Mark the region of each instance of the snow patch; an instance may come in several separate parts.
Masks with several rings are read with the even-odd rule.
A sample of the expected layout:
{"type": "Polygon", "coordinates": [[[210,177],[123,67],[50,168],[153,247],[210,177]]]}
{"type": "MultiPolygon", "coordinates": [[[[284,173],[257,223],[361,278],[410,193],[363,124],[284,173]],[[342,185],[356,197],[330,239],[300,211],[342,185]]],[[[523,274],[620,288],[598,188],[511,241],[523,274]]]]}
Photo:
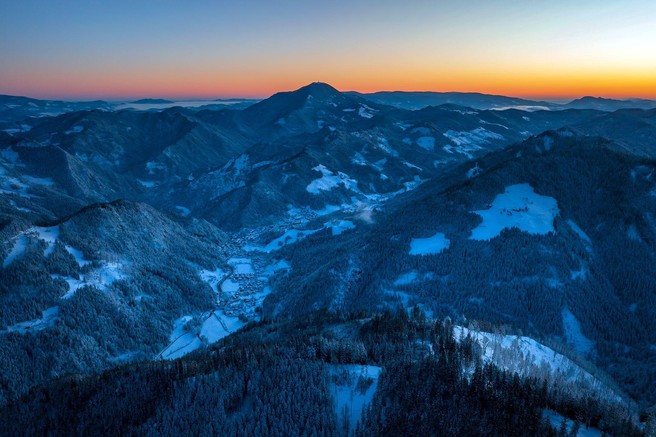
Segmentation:
{"type": "Polygon", "coordinates": [[[588,235],[572,220],[568,219],[566,222],[575,233],[583,240],[586,245],[587,252],[591,252],[592,247],[592,242],[588,235]]]}
{"type": "Polygon", "coordinates": [[[234,274],[243,275],[251,275],[255,273],[252,266],[252,260],[249,258],[231,258],[226,262],[234,268],[234,274]]]}
{"type": "Polygon", "coordinates": [[[564,331],[567,342],[573,346],[576,351],[582,354],[587,354],[592,350],[594,343],[582,334],[580,323],[567,307],[562,310],[562,318],[564,331]]]}
{"type": "Polygon", "coordinates": [[[187,208],[183,206],[178,205],[174,207],[176,208],[176,209],[182,217],[187,217],[189,216],[191,212],[190,209],[187,208]]]}
{"type": "Polygon", "coordinates": [[[435,147],[435,137],[423,136],[419,137],[416,141],[418,146],[424,149],[429,151],[433,151],[435,147]]]}
{"type": "Polygon", "coordinates": [[[210,286],[216,295],[219,292],[218,287],[221,281],[225,276],[225,272],[219,268],[218,268],[213,271],[203,269],[199,271],[200,278],[210,286]]]}
{"type": "Polygon", "coordinates": [[[59,310],[59,306],[54,306],[42,311],[42,317],[40,318],[18,323],[8,327],[4,332],[6,333],[13,332],[24,334],[30,332],[40,331],[49,327],[53,327],[58,317],[59,310]]]}
{"type": "Polygon", "coordinates": [[[525,183],[505,187],[505,193],[497,195],[492,204],[490,209],[475,211],[482,219],[482,223],[473,230],[470,238],[476,240],[489,240],[499,235],[503,229],[517,228],[530,234],[545,235],[551,232],[555,232],[553,225],[554,218],[558,215],[559,211],[556,200],[554,198],[537,194],[531,186],[525,183]]]}
{"type": "Polygon", "coordinates": [[[348,230],[355,229],[356,227],[354,223],[350,221],[346,220],[334,220],[325,224],[325,228],[330,228],[333,236],[337,236],[348,230]]]}
{"type": "Polygon", "coordinates": [[[359,107],[358,113],[361,117],[369,119],[373,118],[374,114],[373,113],[375,110],[366,105],[363,105],[359,107]]]}
{"type": "Polygon", "coordinates": [[[450,240],[447,239],[443,233],[437,232],[433,236],[426,238],[413,238],[411,241],[409,255],[426,255],[437,254],[450,247],[450,240]]]}
{"type": "Polygon", "coordinates": [[[12,263],[20,256],[24,254],[28,246],[29,240],[25,234],[20,234],[14,238],[14,242],[11,250],[6,258],[3,262],[3,268],[8,267],[12,263]]]}
{"type": "Polygon", "coordinates": [[[77,126],[74,126],[70,129],[65,131],[64,134],[67,135],[73,134],[76,133],[81,133],[84,129],[84,127],[79,125],[75,125],[77,126]]]}
{"type": "Polygon", "coordinates": [[[329,170],[323,165],[318,165],[312,169],[322,173],[322,177],[314,180],[306,187],[306,190],[311,193],[317,195],[322,191],[329,191],[341,184],[346,188],[357,192],[357,182],[344,173],[340,172],[336,174],[329,170]]]}
{"type": "Polygon", "coordinates": [[[349,435],[353,434],[365,408],[370,404],[376,391],[382,368],[377,366],[344,364],[345,365],[334,365],[330,366],[330,389],[335,401],[335,411],[342,430],[348,423],[349,435]]]}

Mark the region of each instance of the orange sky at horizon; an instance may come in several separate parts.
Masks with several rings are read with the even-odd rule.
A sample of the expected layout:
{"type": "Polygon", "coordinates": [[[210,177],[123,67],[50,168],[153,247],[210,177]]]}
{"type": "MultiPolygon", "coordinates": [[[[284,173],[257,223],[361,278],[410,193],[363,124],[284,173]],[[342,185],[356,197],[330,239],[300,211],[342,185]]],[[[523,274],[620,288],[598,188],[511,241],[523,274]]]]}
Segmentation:
{"type": "Polygon", "coordinates": [[[151,2],[139,0],[115,0],[111,2],[27,0],[19,2],[0,0],[3,11],[0,28],[0,94],[67,100],[161,98],[265,98],[277,92],[293,90],[315,81],[325,82],[342,91],[399,91],[478,92],[536,99],[567,100],[589,95],[610,98],[656,98],[656,56],[652,55],[656,37],[656,2],[649,0],[625,0],[621,3],[610,0],[538,0],[527,2],[508,0],[409,0],[405,3],[391,0],[314,2],[288,0],[282,4],[260,0],[229,2],[202,0],[186,3],[174,1],[151,2]]]}

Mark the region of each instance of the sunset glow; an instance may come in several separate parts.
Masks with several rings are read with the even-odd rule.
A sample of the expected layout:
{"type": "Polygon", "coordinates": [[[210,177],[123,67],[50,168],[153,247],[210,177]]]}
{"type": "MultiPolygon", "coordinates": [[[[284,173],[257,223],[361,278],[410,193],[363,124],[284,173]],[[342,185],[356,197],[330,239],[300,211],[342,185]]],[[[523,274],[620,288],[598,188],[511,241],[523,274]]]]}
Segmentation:
{"type": "Polygon", "coordinates": [[[383,90],[470,91],[535,98],[576,98],[584,95],[656,98],[656,56],[652,53],[656,37],[656,3],[652,1],[539,1],[531,2],[470,0],[465,2],[411,1],[314,2],[296,1],[276,2],[248,0],[239,2],[41,1],[0,1],[0,93],[45,98],[82,99],[119,99],[143,97],[186,98],[265,97],[279,90],[293,89],[313,81],[326,81],[340,90],[375,91],[383,90]]]}

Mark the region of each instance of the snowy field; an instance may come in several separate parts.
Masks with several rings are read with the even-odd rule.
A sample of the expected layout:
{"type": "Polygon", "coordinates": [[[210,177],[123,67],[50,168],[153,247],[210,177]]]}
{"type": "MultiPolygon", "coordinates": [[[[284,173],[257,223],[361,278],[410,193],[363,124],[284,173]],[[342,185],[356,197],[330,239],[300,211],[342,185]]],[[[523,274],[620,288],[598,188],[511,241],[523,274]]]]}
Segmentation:
{"type": "Polygon", "coordinates": [[[414,238],[411,240],[409,254],[412,255],[426,255],[437,254],[450,247],[450,242],[443,233],[437,232],[433,236],[426,238],[414,238]]]}
{"type": "Polygon", "coordinates": [[[560,213],[555,198],[537,194],[530,185],[525,183],[506,187],[504,193],[497,195],[492,204],[490,209],[475,211],[483,220],[481,224],[474,229],[470,238],[476,240],[489,240],[497,236],[505,229],[516,228],[531,234],[544,235],[555,231],[553,224],[554,218],[560,213]]]}
{"type": "Polygon", "coordinates": [[[382,368],[370,365],[350,365],[334,365],[330,367],[330,372],[331,378],[330,389],[335,401],[335,410],[338,420],[342,427],[348,422],[349,436],[353,433],[362,416],[363,411],[366,406],[370,404],[376,391],[379,378],[382,368]]]}
{"type": "Polygon", "coordinates": [[[594,348],[594,342],[583,335],[580,324],[580,323],[567,307],[562,310],[562,318],[565,335],[568,344],[571,344],[578,353],[585,355],[589,353],[594,348]]]}
{"type": "Polygon", "coordinates": [[[53,326],[58,317],[59,310],[59,306],[55,306],[42,311],[42,317],[40,318],[18,323],[9,327],[4,331],[5,333],[14,332],[23,334],[30,332],[39,331],[53,326]]]}
{"type": "Polygon", "coordinates": [[[357,190],[357,182],[344,173],[340,172],[334,173],[328,169],[323,165],[313,166],[313,170],[321,173],[322,177],[313,180],[307,185],[306,190],[310,193],[317,195],[321,193],[321,191],[329,191],[341,184],[348,189],[357,190]]]}

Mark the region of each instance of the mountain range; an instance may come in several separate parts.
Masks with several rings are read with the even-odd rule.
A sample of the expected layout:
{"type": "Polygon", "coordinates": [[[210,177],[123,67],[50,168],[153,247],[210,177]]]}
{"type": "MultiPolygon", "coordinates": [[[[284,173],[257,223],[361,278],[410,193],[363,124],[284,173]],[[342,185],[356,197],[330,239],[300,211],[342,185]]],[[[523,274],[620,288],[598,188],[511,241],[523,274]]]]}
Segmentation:
{"type": "MultiPolygon", "coordinates": [[[[182,406],[192,401],[195,381],[228,371],[269,388],[271,381],[248,370],[267,361],[274,370],[282,362],[307,372],[307,379],[289,392],[322,393],[324,380],[339,365],[374,373],[372,397],[361,397],[372,413],[353,416],[351,434],[358,422],[374,430],[373,413],[395,417],[390,403],[406,357],[420,367],[427,356],[443,360],[449,343],[465,373],[484,363],[522,378],[552,381],[554,389],[534,403],[547,416],[583,420],[565,407],[567,396],[597,429],[645,432],[656,397],[656,351],[653,267],[656,261],[656,102],[583,98],[564,105],[473,93],[343,93],[324,83],[315,83],[242,106],[173,107],[157,110],[120,109],[104,102],[65,103],[4,96],[0,98],[0,342],[0,402],[40,432],[72,413],[63,407],[41,426],[32,415],[35,403],[77,387],[67,398],[71,406],[85,390],[103,394],[102,380],[121,391],[139,375],[152,382],[167,374],[167,397],[177,392],[182,406]],[[577,405],[586,396],[600,399],[604,412],[577,405]],[[386,351],[376,344],[374,333],[390,343],[386,351]],[[269,362],[267,347],[285,360],[269,362]],[[598,420],[612,410],[620,419],[598,420]],[[437,330],[432,341],[421,335],[431,329],[437,330]],[[243,358],[244,369],[232,366],[243,358]]],[[[156,418],[174,421],[173,407],[163,401],[130,426],[133,432],[157,432],[156,418]]],[[[247,382],[222,404],[230,424],[240,420],[240,408],[252,401],[247,382]]],[[[156,390],[148,381],[143,399],[125,393],[136,405],[153,405],[156,390]]],[[[349,427],[341,411],[317,420],[349,427]]],[[[74,432],[91,431],[93,409],[74,432]]],[[[355,388],[342,381],[332,388],[356,397],[355,388]]],[[[101,396],[95,405],[109,409],[111,399],[101,396]]],[[[15,430],[3,421],[0,429],[15,430]]]]}

